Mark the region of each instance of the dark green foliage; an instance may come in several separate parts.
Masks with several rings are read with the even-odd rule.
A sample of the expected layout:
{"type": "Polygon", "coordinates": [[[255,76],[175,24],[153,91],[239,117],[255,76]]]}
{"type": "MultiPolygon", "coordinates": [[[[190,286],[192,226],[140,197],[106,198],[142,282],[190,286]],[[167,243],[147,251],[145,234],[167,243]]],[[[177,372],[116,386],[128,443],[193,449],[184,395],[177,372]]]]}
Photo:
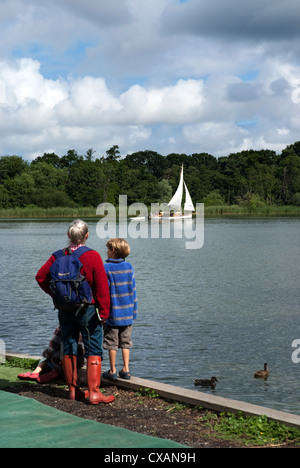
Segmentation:
{"type": "Polygon", "coordinates": [[[17,155],[0,157],[0,208],[20,208],[33,205],[44,208],[62,207],[97,207],[102,201],[118,205],[119,195],[127,195],[128,203],[141,202],[146,204],[168,202],[178,185],[180,168],[183,163],[185,179],[194,203],[206,202],[210,205],[215,203],[226,204],[237,204],[251,207],[267,205],[300,205],[300,141],[284,149],[280,155],[270,150],[249,150],[218,158],[206,153],[195,153],[191,155],[173,153],[165,156],[149,150],[136,152],[121,159],[119,148],[116,144],[106,152],[106,156],[96,159],[93,148],[88,149],[84,156],[80,155],[73,149],[69,150],[66,155],[60,157],[54,153],[45,153],[29,163],[17,155]]]}

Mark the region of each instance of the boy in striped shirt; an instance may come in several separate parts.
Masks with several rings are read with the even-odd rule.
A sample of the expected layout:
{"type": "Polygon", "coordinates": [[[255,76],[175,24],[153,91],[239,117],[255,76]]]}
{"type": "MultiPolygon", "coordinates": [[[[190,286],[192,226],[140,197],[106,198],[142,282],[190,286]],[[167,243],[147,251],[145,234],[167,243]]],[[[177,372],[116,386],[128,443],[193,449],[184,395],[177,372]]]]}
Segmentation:
{"type": "Polygon", "coordinates": [[[109,318],[105,321],[104,332],[103,348],[109,350],[110,370],[104,373],[103,377],[112,380],[117,380],[116,361],[116,355],[118,348],[122,349],[123,367],[119,374],[120,378],[130,379],[131,375],[129,369],[129,356],[132,345],[132,325],[137,316],[137,299],[134,270],[131,264],[125,261],[130,252],[130,247],[128,243],[125,239],[117,238],[113,238],[106,243],[107,251],[107,259],[104,265],[108,281],[111,301],[109,318]]]}

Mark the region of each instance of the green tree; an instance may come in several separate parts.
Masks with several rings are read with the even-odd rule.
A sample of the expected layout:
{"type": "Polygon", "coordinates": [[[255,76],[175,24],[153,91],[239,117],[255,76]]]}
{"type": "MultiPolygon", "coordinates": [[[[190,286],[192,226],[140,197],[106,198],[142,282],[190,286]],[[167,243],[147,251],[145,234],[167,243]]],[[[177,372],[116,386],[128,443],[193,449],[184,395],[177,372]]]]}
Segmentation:
{"type": "Polygon", "coordinates": [[[39,156],[34,160],[32,161],[31,165],[33,165],[36,163],[45,163],[49,165],[56,167],[54,168],[59,168],[60,166],[60,157],[54,153],[44,153],[44,155],[43,156],[39,156]]]}
{"type": "Polygon", "coordinates": [[[78,163],[84,159],[83,157],[78,155],[77,151],[74,150],[74,149],[67,151],[67,154],[60,158],[60,168],[66,168],[68,169],[73,165],[77,163],[78,163]]]}
{"type": "Polygon", "coordinates": [[[5,179],[3,186],[8,198],[7,208],[23,207],[31,203],[31,199],[35,189],[33,177],[28,173],[24,172],[18,175],[11,179],[5,179]]]}
{"type": "Polygon", "coordinates": [[[91,149],[87,150],[85,158],[89,161],[92,161],[93,160],[93,156],[95,152],[93,149],[94,148],[89,148],[91,149]]]}
{"type": "Polygon", "coordinates": [[[106,156],[106,161],[112,162],[113,161],[117,161],[119,160],[121,156],[120,155],[119,147],[118,145],[114,145],[108,150],[106,152],[107,158],[106,156]]]}
{"type": "Polygon", "coordinates": [[[300,192],[300,142],[298,142],[293,145],[289,146],[284,150],[282,152],[278,172],[279,178],[281,182],[281,197],[284,203],[292,203],[293,198],[296,193],[300,192]]]}
{"type": "Polygon", "coordinates": [[[19,175],[28,167],[28,163],[24,161],[21,157],[15,155],[13,156],[2,156],[0,159],[0,182],[7,179],[11,179],[18,175],[19,175]]]}
{"type": "Polygon", "coordinates": [[[0,207],[5,209],[10,207],[9,195],[7,189],[3,186],[5,185],[0,185],[0,207]]]}
{"type": "Polygon", "coordinates": [[[104,201],[104,195],[103,187],[105,180],[103,170],[100,161],[80,160],[79,162],[72,164],[69,169],[69,175],[66,190],[70,199],[80,206],[91,206],[96,207],[104,201]]]}
{"type": "Polygon", "coordinates": [[[62,191],[65,191],[65,187],[67,183],[68,177],[68,172],[64,169],[59,169],[45,162],[36,162],[30,166],[30,173],[34,180],[36,188],[38,189],[42,188],[55,189],[62,191]]]}
{"type": "Polygon", "coordinates": [[[204,196],[203,203],[207,206],[221,206],[225,205],[225,201],[221,194],[220,194],[219,190],[213,190],[213,191],[209,193],[205,198],[204,196]]]}
{"type": "Polygon", "coordinates": [[[54,189],[50,191],[49,189],[45,188],[40,188],[35,190],[31,197],[31,203],[35,205],[43,208],[60,207],[73,207],[77,204],[71,200],[68,196],[66,192],[60,190],[54,189]]]}
{"type": "Polygon", "coordinates": [[[163,203],[165,202],[169,202],[172,197],[172,188],[170,184],[167,180],[163,179],[157,183],[156,187],[156,191],[153,193],[154,197],[153,202],[163,203]]]}

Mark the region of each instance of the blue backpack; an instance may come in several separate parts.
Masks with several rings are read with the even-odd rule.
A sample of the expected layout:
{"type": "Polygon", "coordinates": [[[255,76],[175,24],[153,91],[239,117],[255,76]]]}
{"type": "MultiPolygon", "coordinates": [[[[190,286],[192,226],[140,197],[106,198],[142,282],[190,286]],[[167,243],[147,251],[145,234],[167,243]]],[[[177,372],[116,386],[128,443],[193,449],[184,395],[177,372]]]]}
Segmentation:
{"type": "Polygon", "coordinates": [[[93,297],[92,290],[85,277],[81,273],[82,264],[80,261],[80,256],[92,249],[83,246],[72,252],[68,249],[58,251],[53,254],[56,259],[50,268],[51,281],[50,284],[50,289],[55,308],[61,311],[72,311],[76,312],[83,305],[92,303],[93,297]]]}

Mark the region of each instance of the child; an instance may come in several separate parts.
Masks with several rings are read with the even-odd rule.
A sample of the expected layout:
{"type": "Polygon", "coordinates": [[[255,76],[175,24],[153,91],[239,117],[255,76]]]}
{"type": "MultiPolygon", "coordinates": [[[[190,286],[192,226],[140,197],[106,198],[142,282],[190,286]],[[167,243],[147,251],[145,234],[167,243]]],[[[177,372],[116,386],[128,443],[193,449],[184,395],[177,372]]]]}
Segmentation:
{"type": "MultiPolygon", "coordinates": [[[[47,348],[43,351],[42,356],[43,356],[38,365],[34,371],[18,375],[19,380],[29,380],[36,381],[41,384],[49,383],[53,381],[58,377],[63,375],[63,371],[61,361],[61,352],[62,340],[60,327],[55,329],[55,330],[47,348]]],[[[80,334],[78,342],[78,356],[77,365],[79,370],[84,364],[84,348],[81,335],[80,334]]]]}
{"type": "Polygon", "coordinates": [[[110,370],[104,373],[102,377],[112,380],[117,380],[117,373],[115,365],[117,349],[122,348],[123,367],[119,374],[122,379],[130,379],[131,375],[129,369],[129,350],[132,345],[132,325],[137,316],[137,300],[134,271],[131,263],[124,261],[130,252],[130,247],[126,240],[118,238],[113,238],[106,243],[108,257],[104,266],[107,276],[109,285],[111,302],[109,318],[107,320],[104,329],[104,333],[103,348],[109,350],[110,370]]]}

